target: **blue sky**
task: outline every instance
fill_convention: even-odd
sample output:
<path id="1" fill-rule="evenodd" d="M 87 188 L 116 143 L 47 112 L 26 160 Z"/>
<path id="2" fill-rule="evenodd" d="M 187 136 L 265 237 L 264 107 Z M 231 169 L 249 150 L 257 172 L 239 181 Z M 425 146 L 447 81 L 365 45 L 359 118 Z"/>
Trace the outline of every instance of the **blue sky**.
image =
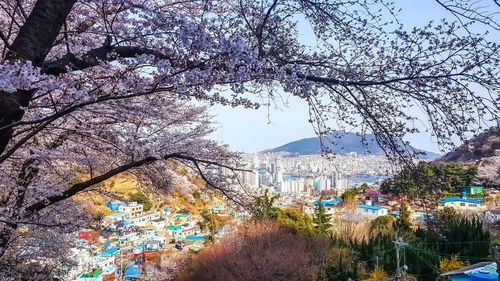
<path id="1" fill-rule="evenodd" d="M 234 150 L 245 152 L 255 152 L 274 147 L 299 139 L 315 136 L 313 129 L 307 121 L 309 117 L 307 104 L 298 98 L 290 96 L 287 101 L 288 105 L 281 105 L 279 109 L 271 109 L 263 108 L 256 110 L 218 106 L 213 107 L 210 111 L 215 117 L 217 131 L 211 136 L 216 140 L 228 144 Z M 397 5 L 403 9 L 400 14 L 401 22 L 406 26 L 422 26 L 430 20 L 437 20 L 443 18 L 452 19 L 453 16 L 449 14 L 433 0 L 397 0 Z M 430 134 L 423 133 L 410 136 L 406 139 L 415 147 L 429 151 L 440 152 L 437 143 L 431 138 Z M 311 37 L 307 36 L 308 26 L 299 27 L 303 40 L 311 40 Z M 420 119 L 424 120 L 426 116 L 422 115 Z"/>

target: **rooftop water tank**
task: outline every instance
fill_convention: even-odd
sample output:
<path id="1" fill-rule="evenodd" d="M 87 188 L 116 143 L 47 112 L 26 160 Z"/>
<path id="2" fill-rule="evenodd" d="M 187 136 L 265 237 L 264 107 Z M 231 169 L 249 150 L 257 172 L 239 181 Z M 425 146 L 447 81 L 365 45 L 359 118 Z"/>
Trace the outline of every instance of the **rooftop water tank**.
<path id="1" fill-rule="evenodd" d="M 467 192 L 463 191 L 465 192 L 461 192 L 461 198 L 465 198 L 463 199 L 467 198 Z"/>

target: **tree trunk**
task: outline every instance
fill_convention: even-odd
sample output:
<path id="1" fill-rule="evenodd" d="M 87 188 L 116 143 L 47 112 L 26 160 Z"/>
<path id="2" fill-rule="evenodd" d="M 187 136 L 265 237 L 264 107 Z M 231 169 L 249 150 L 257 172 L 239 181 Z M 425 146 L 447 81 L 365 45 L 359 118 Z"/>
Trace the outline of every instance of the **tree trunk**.
<path id="1" fill-rule="evenodd" d="M 77 0 L 38 0 L 25 23 L 20 29 L 5 58 L 7 60 L 18 60 L 31 61 L 34 66 L 41 67 L 54 42 L 59 34 L 60 30 L 73 6 Z M 28 107 L 32 97 L 34 90 L 19 90 L 13 93 L 0 92 L 0 154 L 3 153 L 13 135 L 14 129 L 8 126 L 13 123 L 21 120 L 24 114 L 24 108 Z M 3 223 L 4 224 L 0 229 L 0 257 L 4 254 L 12 235 L 16 230 L 17 224 Z M 19 200 L 24 199 L 24 194 Z"/>
<path id="2" fill-rule="evenodd" d="M 4 255 L 7 249 L 7 247 L 11 239 L 12 235 L 16 230 L 16 225 L 5 223 L 5 225 L 1 228 L 0 229 L 0 258 Z"/>
<path id="3" fill-rule="evenodd" d="M 33 65 L 38 66 L 42 66 L 46 56 L 52 47 L 54 42 L 59 34 L 60 30 L 73 6 L 77 0 L 38 0 L 35 5 L 26 22 L 21 28 L 8 53 L 6 59 L 20 59 L 32 61 Z"/>
<path id="4" fill-rule="evenodd" d="M 46 57 L 53 45 L 64 23 L 76 0 L 38 0 L 32 10 L 24 25 L 21 27 L 6 56 L 5 60 L 14 60 L 18 59 L 32 62 L 34 66 L 41 67 Z M 24 109 L 28 106 L 34 92 L 33 90 L 27 91 L 20 90 L 13 93 L 0 93 L 0 129 L 0 148 L 0 153 L 3 153 L 11 138 L 13 133 L 13 128 L 2 128 L 21 120 L 24 114 Z"/>

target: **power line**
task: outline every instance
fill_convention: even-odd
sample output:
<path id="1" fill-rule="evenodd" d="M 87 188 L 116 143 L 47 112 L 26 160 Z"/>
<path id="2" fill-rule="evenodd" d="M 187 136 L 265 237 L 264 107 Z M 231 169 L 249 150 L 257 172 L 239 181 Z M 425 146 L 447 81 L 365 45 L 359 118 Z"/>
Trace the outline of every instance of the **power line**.
<path id="1" fill-rule="evenodd" d="M 421 260 L 431 268 L 434 272 L 438 272 L 437 267 L 434 265 L 433 265 L 427 260 L 421 257 L 420 256 L 418 252 L 417 253 L 416 248 L 409 246 L 408 249 L 414 253 L 416 254 L 414 255 L 418 257 L 417 258 Z"/>
<path id="2" fill-rule="evenodd" d="M 431 250 L 426 250 L 418 248 L 400 239 L 393 241 L 394 247 L 379 253 L 364 262 L 370 262 L 377 258 L 377 268 L 378 266 L 379 257 L 383 257 L 387 253 L 393 250 L 396 250 L 396 267 L 395 280 L 399 281 L 402 277 L 402 272 L 407 270 L 406 257 L 406 249 L 410 250 L 414 255 L 433 270 L 433 273 L 439 273 L 438 265 L 434 265 L 427 259 L 423 257 L 422 258 L 422 254 L 430 256 L 434 256 L 440 258 L 444 258 L 457 257 L 465 259 L 473 259 L 485 261 L 491 261 L 491 258 L 483 257 L 466 256 L 458 254 L 454 254 L 435 252 Z M 467 241 L 465 242 L 445 242 L 444 245 L 449 244 L 471 244 L 488 243 L 491 241 Z M 403 267 L 400 266 L 400 250 L 403 250 Z M 426 242 L 428 243 L 417 243 L 418 245 L 423 244 L 438 244 L 436 243 Z M 386 263 L 385 258 L 382 267 Z"/>
<path id="3" fill-rule="evenodd" d="M 366 262 L 372 261 L 374 259 L 378 258 L 380 256 L 384 255 L 386 253 L 391 251 L 395 249 L 395 247 L 393 247 L 385 251 L 379 253 L 378 252 L 376 256 L 372 257 L 372 258 L 365 261 Z"/>
<path id="4" fill-rule="evenodd" d="M 428 254 L 426 255 L 431 255 L 441 257 L 451 257 L 455 256 L 468 259 L 476 259 L 481 260 L 479 259 L 486 260 L 491 260 L 491 259 L 486 257 L 482 257 L 466 256 L 458 254 L 453 254 L 434 252 L 434 251 L 432 252 L 421 249 L 411 246 L 408 247 L 410 248 L 421 253 Z"/>
<path id="5" fill-rule="evenodd" d="M 487 240 L 483 241 L 454 241 L 450 242 L 442 241 L 431 242 L 417 243 L 418 244 L 445 244 L 443 245 L 452 244 L 476 244 L 491 243 L 491 241 L 490 240 Z"/>

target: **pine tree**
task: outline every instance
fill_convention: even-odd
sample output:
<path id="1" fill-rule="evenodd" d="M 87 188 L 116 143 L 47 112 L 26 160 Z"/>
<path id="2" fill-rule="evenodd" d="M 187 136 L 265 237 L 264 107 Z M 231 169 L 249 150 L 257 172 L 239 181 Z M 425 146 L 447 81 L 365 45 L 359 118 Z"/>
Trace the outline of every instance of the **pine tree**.
<path id="1" fill-rule="evenodd" d="M 151 201 L 147 195 L 142 192 L 138 191 L 137 192 L 130 195 L 130 200 L 136 202 L 140 204 L 143 204 L 143 210 L 145 211 L 149 211 L 152 207 L 153 205 Z"/>
<path id="2" fill-rule="evenodd" d="M 332 225 L 330 224 L 331 215 L 326 213 L 326 211 L 324 205 L 322 201 L 322 196 L 321 196 L 318 201 L 314 211 L 314 222 L 316 229 L 319 233 L 328 233 Z"/>
<path id="3" fill-rule="evenodd" d="M 211 211 L 205 211 L 200 213 L 200 214 L 203 219 L 202 221 L 198 222 L 199 226 L 202 231 L 207 230 L 208 233 L 206 237 L 208 243 L 210 243 L 214 242 L 215 238 L 215 234 L 217 233 L 217 229 L 221 226 L 221 223 L 217 218 L 212 209 Z"/>
<path id="4" fill-rule="evenodd" d="M 394 226 L 395 222 L 393 218 L 391 216 L 387 215 L 385 216 L 380 216 L 378 217 L 370 223 L 369 234 L 370 232 L 370 237 L 376 237 L 382 235 L 390 235 L 394 233 Z"/>
<path id="5" fill-rule="evenodd" d="M 280 197 L 277 195 L 271 195 L 268 189 L 265 189 L 263 194 L 260 196 L 255 196 L 253 199 L 253 215 L 255 219 L 260 220 L 268 220 L 277 218 L 278 214 L 278 209 L 274 205 L 275 200 Z"/>
<path id="6" fill-rule="evenodd" d="M 396 226 L 400 233 L 408 233 L 412 231 L 411 212 L 406 202 L 402 202 L 400 207 L 400 211 L 399 216 L 396 221 Z"/>

